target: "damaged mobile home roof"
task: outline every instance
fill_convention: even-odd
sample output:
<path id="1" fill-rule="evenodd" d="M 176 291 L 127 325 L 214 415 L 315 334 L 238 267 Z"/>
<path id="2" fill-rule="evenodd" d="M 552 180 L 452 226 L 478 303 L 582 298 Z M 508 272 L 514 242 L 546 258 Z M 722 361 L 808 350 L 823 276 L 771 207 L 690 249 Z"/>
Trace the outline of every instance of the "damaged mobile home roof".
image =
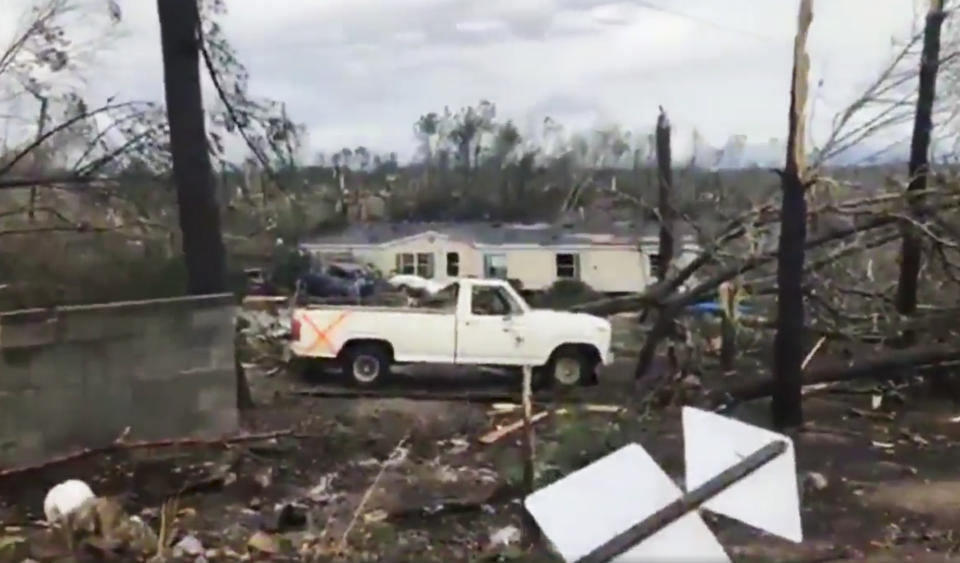
<path id="1" fill-rule="evenodd" d="M 378 246 L 432 232 L 466 242 L 484 245 L 513 245 L 518 244 L 552 246 L 579 245 L 634 245 L 641 238 L 657 237 L 657 225 L 648 225 L 644 228 L 638 228 L 628 224 L 619 224 L 603 229 L 587 229 L 576 226 L 563 226 L 544 223 L 534 224 L 516 224 L 481 222 L 466 223 L 374 223 L 353 225 L 338 233 L 311 238 L 302 243 L 306 246 Z"/>

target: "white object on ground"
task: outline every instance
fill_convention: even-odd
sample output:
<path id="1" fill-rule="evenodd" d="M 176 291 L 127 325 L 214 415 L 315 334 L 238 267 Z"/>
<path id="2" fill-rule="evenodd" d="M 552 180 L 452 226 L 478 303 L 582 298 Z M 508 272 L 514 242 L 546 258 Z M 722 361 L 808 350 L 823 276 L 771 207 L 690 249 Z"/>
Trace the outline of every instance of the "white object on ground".
<path id="1" fill-rule="evenodd" d="M 628 445 L 532 494 L 525 499 L 525 506 L 564 561 L 578 560 L 682 497 L 683 491 L 638 443 Z M 725 515 L 765 531 L 796 542 L 802 541 L 798 486 L 793 443 L 789 437 L 696 408 L 683 407 L 683 422 L 686 473 L 684 481 L 688 493 L 708 482 L 762 448 L 780 440 L 788 445 L 783 452 L 704 503 L 701 508 Z M 687 513 L 614 559 L 622 563 L 637 561 L 730 561 L 723 548 L 701 518 L 699 509 Z"/>
<path id="2" fill-rule="evenodd" d="M 44 502 L 44 513 L 48 524 L 58 523 L 73 513 L 85 502 L 95 496 L 90 487 L 83 481 L 75 479 L 70 479 L 51 488 L 46 495 Z"/>
<path id="3" fill-rule="evenodd" d="M 204 554 L 204 547 L 198 538 L 192 535 L 188 534 L 181 539 L 173 548 L 173 557 L 184 557 L 182 556 L 197 557 Z"/>
<path id="4" fill-rule="evenodd" d="M 435 294 L 444 288 L 449 284 L 421 277 L 421 276 L 410 274 L 398 274 L 388 279 L 389 284 L 395 287 L 405 286 L 411 288 L 424 290 L 431 294 Z"/>
<path id="5" fill-rule="evenodd" d="M 601 545 L 682 496 L 683 492 L 639 444 L 628 444 L 620 449 L 526 497 L 525 506 L 564 561 L 576 561 Z M 701 561 L 721 562 L 730 561 L 723 548 L 697 512 L 691 512 L 614 559 L 623 563 L 638 561 L 678 562 Z"/>
<path id="6" fill-rule="evenodd" d="M 707 411 L 685 406 L 682 413 L 687 491 L 693 490 L 761 448 L 775 441 L 783 441 L 788 445 L 786 450 L 745 478 L 732 485 L 705 503 L 702 507 L 795 542 L 801 542 L 803 538 L 801 523 L 794 448 L 792 440 L 787 436 Z"/>
<path id="7" fill-rule="evenodd" d="M 521 532 L 515 525 L 509 525 L 493 533 L 490 538 L 491 547 L 499 547 L 511 545 L 520 541 L 521 537 Z"/>

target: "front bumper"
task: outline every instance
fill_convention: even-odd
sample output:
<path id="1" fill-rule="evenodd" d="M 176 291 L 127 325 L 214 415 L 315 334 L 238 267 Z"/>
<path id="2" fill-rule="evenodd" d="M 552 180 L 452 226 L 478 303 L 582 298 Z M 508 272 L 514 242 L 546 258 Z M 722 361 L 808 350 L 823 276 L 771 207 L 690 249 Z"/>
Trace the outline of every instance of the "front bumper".
<path id="1" fill-rule="evenodd" d="M 602 356 L 601 361 L 602 366 L 608 366 L 613 364 L 615 360 L 615 355 L 613 351 L 608 349 L 606 353 Z"/>

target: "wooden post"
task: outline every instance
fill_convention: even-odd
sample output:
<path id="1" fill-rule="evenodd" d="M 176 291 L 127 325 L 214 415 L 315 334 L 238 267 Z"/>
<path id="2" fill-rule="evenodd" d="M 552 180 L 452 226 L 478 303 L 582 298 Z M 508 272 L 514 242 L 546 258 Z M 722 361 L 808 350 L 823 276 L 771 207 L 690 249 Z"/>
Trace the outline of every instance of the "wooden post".
<path id="1" fill-rule="evenodd" d="M 521 400 L 524 426 L 523 431 L 523 477 L 524 494 L 529 495 L 533 493 L 535 484 L 535 451 L 533 422 L 531 421 L 532 411 L 532 366 L 523 366 L 523 371 Z M 539 527 L 529 513 L 523 510 L 524 542 L 531 547 L 538 543 L 540 535 Z"/>
<path id="2" fill-rule="evenodd" d="M 523 366 L 522 395 L 522 404 L 524 428 L 523 439 L 524 458 L 523 462 L 524 466 L 524 487 L 526 495 L 532 494 L 534 487 L 534 481 L 535 477 L 534 470 L 535 451 L 534 438 L 534 429 L 531 421 L 532 411 L 532 368 L 529 366 Z"/>

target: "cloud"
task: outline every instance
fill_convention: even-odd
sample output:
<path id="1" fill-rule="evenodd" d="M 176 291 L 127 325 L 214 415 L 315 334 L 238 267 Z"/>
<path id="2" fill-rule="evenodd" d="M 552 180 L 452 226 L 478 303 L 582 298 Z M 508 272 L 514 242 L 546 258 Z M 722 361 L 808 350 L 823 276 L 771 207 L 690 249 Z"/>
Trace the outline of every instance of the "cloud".
<path id="1" fill-rule="evenodd" d="M 312 152 L 361 144 L 410 156 L 415 149 L 412 124 L 422 113 L 473 104 L 483 97 L 497 103 L 499 116 L 534 130 L 547 114 L 571 127 L 614 121 L 631 130 L 648 130 L 655 121 L 657 104 L 666 106 L 675 125 L 679 151 L 695 128 L 714 145 L 722 145 L 731 134 L 745 134 L 755 143 L 784 134 L 792 39 L 796 24 L 796 1 L 774 0 L 483 0 L 274 0 L 230 3 L 224 29 L 250 71 L 253 93 L 285 101 L 290 115 L 308 126 Z M 824 80 L 813 130 L 822 133 L 833 114 L 873 77 L 891 53 L 890 37 L 908 35 L 914 16 L 913 0 L 831 0 L 817 3 L 810 42 L 814 78 Z M 125 36 L 88 71 L 90 96 L 162 99 L 162 75 L 155 3 L 141 0 L 122 0 Z M 5 0 L 3 13 L 26 6 L 30 0 Z"/>

